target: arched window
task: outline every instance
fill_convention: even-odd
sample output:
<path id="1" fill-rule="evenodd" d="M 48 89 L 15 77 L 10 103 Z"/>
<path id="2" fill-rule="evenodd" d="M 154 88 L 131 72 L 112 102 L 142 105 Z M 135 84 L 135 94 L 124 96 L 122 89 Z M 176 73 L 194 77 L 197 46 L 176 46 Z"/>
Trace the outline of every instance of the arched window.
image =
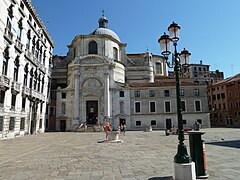
<path id="1" fill-rule="evenodd" d="M 41 80 L 41 73 L 40 75 L 39 73 L 38 77 L 37 81 L 38 79 L 37 85 L 38 83 L 37 87 L 37 91 L 40 92 L 40 88 Z"/>
<path id="2" fill-rule="evenodd" d="M 21 40 L 22 34 L 23 25 L 22 22 L 23 19 L 21 18 L 18 22 L 17 35 L 17 39 Z"/>
<path id="3" fill-rule="evenodd" d="M 42 79 L 42 84 L 41 93 L 43 93 L 44 87 L 44 75 Z"/>
<path id="4" fill-rule="evenodd" d="M 9 56 L 9 47 L 7 46 L 4 51 L 3 56 L 3 62 L 2 71 L 2 75 L 7 75 L 8 65 L 8 61 L 10 57 Z"/>
<path id="5" fill-rule="evenodd" d="M 37 85 L 38 75 L 37 68 L 34 73 L 34 81 L 33 79 L 34 83 L 33 86 L 34 84 L 34 90 L 37 90 Z"/>
<path id="6" fill-rule="evenodd" d="M 12 19 L 14 15 L 13 14 L 13 9 L 14 5 L 12 4 L 11 4 L 8 9 L 8 14 Z"/>
<path id="7" fill-rule="evenodd" d="M 89 52 L 89 54 L 98 54 L 97 43 L 95 41 L 91 41 L 89 44 L 88 48 Z"/>
<path id="8" fill-rule="evenodd" d="M 45 65 L 46 57 L 46 50 L 44 50 L 43 57 L 43 65 Z"/>
<path id="9" fill-rule="evenodd" d="M 162 74 L 162 64 L 160 62 L 156 62 L 156 74 Z"/>
<path id="10" fill-rule="evenodd" d="M 19 56 L 17 56 L 14 62 L 14 71 L 13 80 L 16 81 L 18 80 L 18 76 L 19 64 Z"/>
<path id="11" fill-rule="evenodd" d="M 42 45 L 39 50 L 39 61 L 41 64 L 42 60 L 43 48 L 43 47 Z"/>
<path id="12" fill-rule="evenodd" d="M 118 49 L 115 47 L 113 47 L 113 58 L 114 60 L 118 60 Z"/>
<path id="13" fill-rule="evenodd" d="M 31 89 L 32 88 L 33 80 L 34 73 L 33 72 L 33 67 L 30 71 L 30 77 L 29 88 Z"/>
<path id="14" fill-rule="evenodd" d="M 35 56 L 38 60 L 39 56 L 40 46 L 40 41 L 38 39 L 36 43 L 35 54 Z"/>
<path id="15" fill-rule="evenodd" d="M 27 86 L 28 70 L 28 62 L 25 66 L 24 71 L 24 80 L 23 85 L 26 86 Z"/>
<path id="16" fill-rule="evenodd" d="M 30 48 L 31 38 L 31 30 L 28 30 L 27 34 L 27 38 L 26 47 L 29 51 Z"/>

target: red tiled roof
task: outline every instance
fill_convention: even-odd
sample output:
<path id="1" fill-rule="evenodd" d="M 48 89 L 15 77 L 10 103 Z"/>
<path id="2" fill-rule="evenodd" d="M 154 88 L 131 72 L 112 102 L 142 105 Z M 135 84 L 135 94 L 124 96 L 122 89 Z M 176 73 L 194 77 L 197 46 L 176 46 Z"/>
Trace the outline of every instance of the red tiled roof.
<path id="1" fill-rule="evenodd" d="M 169 86 L 176 86 L 176 82 L 174 81 L 157 81 L 152 83 L 148 82 L 135 82 L 129 83 L 129 86 L 132 87 L 154 87 Z M 190 86 L 199 85 L 192 82 L 189 82 L 183 81 L 179 83 L 181 84 L 179 85 L 184 86 Z"/>
<path id="2" fill-rule="evenodd" d="M 226 84 L 231 82 L 238 81 L 240 80 L 240 73 L 236 75 L 228 78 L 215 83 L 212 85 L 214 86 L 222 84 Z"/>

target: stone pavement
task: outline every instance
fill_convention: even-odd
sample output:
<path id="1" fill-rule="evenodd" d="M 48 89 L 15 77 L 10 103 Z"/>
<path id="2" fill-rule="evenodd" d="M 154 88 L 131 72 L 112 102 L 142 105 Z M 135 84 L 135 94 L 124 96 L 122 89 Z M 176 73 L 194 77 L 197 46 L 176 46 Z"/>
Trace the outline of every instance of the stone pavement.
<path id="1" fill-rule="evenodd" d="M 30 136 L 20 137 L 0 141 L 0 179 L 40 179 L 54 179 L 58 180 L 63 179 L 96 180 L 151 180 L 172 179 L 172 164 L 177 148 L 178 141 L 176 135 L 165 136 L 164 131 L 143 132 L 141 131 L 127 131 L 125 136 L 119 136 L 123 143 L 107 143 L 101 142 L 105 137 L 105 133 L 48 133 Z M 206 142 L 207 162 L 209 178 L 208 179 L 212 180 L 240 179 L 240 129 L 220 128 L 213 128 L 209 129 L 205 129 L 206 133 L 203 137 Z M 189 152 L 188 140 L 188 136 L 185 134 L 185 143 L 188 147 Z"/>

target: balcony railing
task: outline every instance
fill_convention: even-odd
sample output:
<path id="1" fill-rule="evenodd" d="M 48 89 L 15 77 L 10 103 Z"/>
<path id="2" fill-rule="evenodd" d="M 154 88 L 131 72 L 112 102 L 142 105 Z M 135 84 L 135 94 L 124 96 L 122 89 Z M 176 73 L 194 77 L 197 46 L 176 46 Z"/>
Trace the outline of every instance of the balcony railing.
<path id="1" fill-rule="evenodd" d="M 45 101 L 45 97 L 46 97 L 45 95 L 33 89 L 28 88 L 30 87 L 24 86 L 23 85 L 22 92 L 23 96 L 31 97 L 31 98 L 43 101 Z"/>
<path id="2" fill-rule="evenodd" d="M 19 93 L 20 91 L 20 83 L 19 83 L 15 81 L 13 81 L 12 84 L 12 89 L 11 90 L 16 93 Z"/>
<path id="3" fill-rule="evenodd" d="M 33 58 L 33 56 L 31 52 L 27 49 L 25 51 L 25 56 L 30 60 L 34 59 Z"/>
<path id="4" fill-rule="evenodd" d="M 13 42 L 13 34 L 9 28 L 5 28 L 5 36 L 8 40 L 9 42 Z"/>
<path id="5" fill-rule="evenodd" d="M 20 51 L 23 51 L 23 45 L 18 38 L 17 40 L 16 38 L 15 45 Z"/>
<path id="6" fill-rule="evenodd" d="M 44 95 L 41 93 L 33 89 L 30 89 L 30 96 L 35 99 L 42 100 L 40 101 L 45 101 L 45 95 Z"/>
<path id="7" fill-rule="evenodd" d="M 44 72 L 46 73 L 46 67 L 44 65 L 40 64 L 39 63 L 39 68 Z"/>
<path id="8" fill-rule="evenodd" d="M 25 56 L 37 66 L 44 72 L 46 73 L 46 67 L 42 64 L 40 62 L 27 48 L 25 51 Z"/>
<path id="9" fill-rule="evenodd" d="M 26 87 L 28 86 L 23 86 L 22 91 L 23 96 L 29 96 L 30 94 L 30 88 Z"/>
<path id="10" fill-rule="evenodd" d="M 8 89 L 10 88 L 10 80 L 7 76 L 3 75 L 1 75 L 0 78 L 0 87 L 7 90 Z"/>

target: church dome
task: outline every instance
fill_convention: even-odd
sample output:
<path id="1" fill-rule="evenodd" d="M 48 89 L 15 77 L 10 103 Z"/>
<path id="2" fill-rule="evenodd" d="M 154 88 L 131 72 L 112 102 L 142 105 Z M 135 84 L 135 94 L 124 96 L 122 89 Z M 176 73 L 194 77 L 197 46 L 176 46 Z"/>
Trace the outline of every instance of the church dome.
<path id="1" fill-rule="evenodd" d="M 100 18 L 98 22 L 99 22 L 99 28 L 95 29 L 92 33 L 89 34 L 92 35 L 108 35 L 112 36 L 112 37 L 120 42 L 121 42 L 120 39 L 116 33 L 110 29 L 107 28 L 108 22 L 107 18 L 104 16 L 100 17 Z"/>

